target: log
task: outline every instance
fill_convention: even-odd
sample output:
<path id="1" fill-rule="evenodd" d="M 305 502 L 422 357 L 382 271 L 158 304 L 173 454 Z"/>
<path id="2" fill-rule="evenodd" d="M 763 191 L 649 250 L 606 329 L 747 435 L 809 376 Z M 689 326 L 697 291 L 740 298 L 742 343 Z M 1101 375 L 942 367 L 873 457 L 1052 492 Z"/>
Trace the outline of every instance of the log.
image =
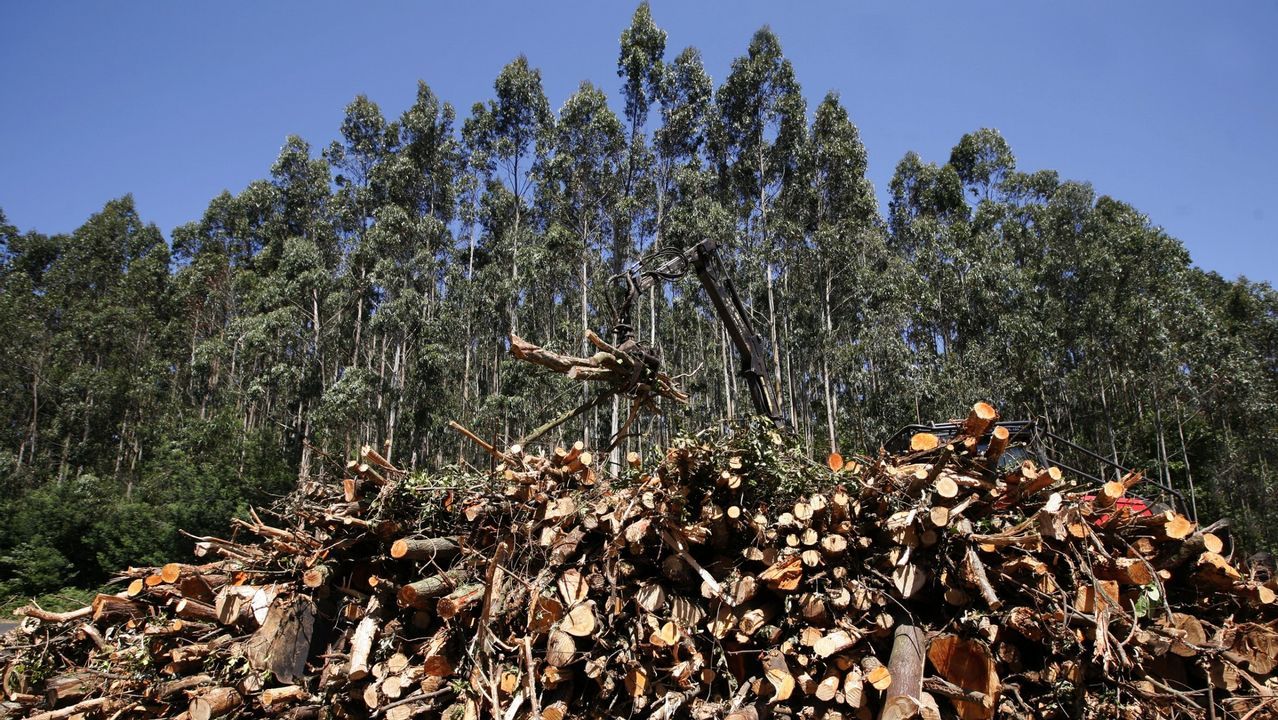
<path id="1" fill-rule="evenodd" d="M 230 687 L 220 687 L 207 690 L 197 695 L 191 700 L 188 710 L 191 720 L 207 720 L 225 715 L 239 707 L 243 701 L 239 692 Z"/>
<path id="2" fill-rule="evenodd" d="M 1121 481 L 1108 481 L 1095 494 L 1093 502 L 1093 506 L 1097 509 L 1106 509 L 1113 506 L 1117 500 L 1125 495 L 1127 488 Z"/>
<path id="3" fill-rule="evenodd" d="M 80 702 L 68 707 L 27 716 L 27 720 L 62 720 L 63 718 L 84 717 L 91 711 L 107 712 L 124 704 L 121 700 L 111 697 L 99 697 Z"/>
<path id="4" fill-rule="evenodd" d="M 216 623 L 220 622 L 221 618 L 215 607 L 191 598 L 182 598 L 175 606 L 174 611 L 176 615 L 182 618 L 194 620 L 202 620 Z"/>
<path id="5" fill-rule="evenodd" d="M 286 683 L 294 683 L 303 679 L 307 657 L 309 656 L 316 612 L 316 604 L 310 597 L 300 595 L 292 597 L 281 596 L 274 599 L 262 624 L 245 644 L 245 654 L 251 668 L 260 672 L 270 672 L 276 680 Z"/>
<path id="6" fill-rule="evenodd" d="M 305 688 L 298 685 L 287 685 L 287 686 L 265 689 L 259 694 L 258 699 L 263 708 L 269 711 L 277 711 L 286 705 L 297 702 L 301 702 L 309 699 L 310 695 Z"/>
<path id="7" fill-rule="evenodd" d="M 394 541 L 390 549 L 391 558 L 409 560 L 433 562 L 439 564 L 444 564 L 456 557 L 460 552 L 457 538 L 447 537 L 439 538 L 405 538 Z"/>
<path id="8" fill-rule="evenodd" d="M 154 685 L 149 690 L 148 695 L 157 699 L 163 700 L 183 692 L 214 682 L 214 680 L 210 675 L 201 673 Z"/>
<path id="9" fill-rule="evenodd" d="M 959 493 L 960 489 L 956 481 L 951 477 L 947 475 L 941 475 L 935 482 L 933 487 L 936 494 L 941 497 L 947 499 L 955 498 Z"/>
<path id="10" fill-rule="evenodd" d="M 766 651 L 763 655 L 762 663 L 765 674 L 765 678 L 773 687 L 774 693 L 769 702 L 773 704 L 783 702 L 791 697 L 796 686 L 796 679 L 790 670 L 784 654 L 776 649 Z"/>
<path id="11" fill-rule="evenodd" d="M 584 441 L 576 441 L 572 446 L 561 454 L 557 453 L 557 458 L 559 466 L 566 466 L 572 464 L 585 450 L 585 445 Z"/>
<path id="12" fill-rule="evenodd" d="M 354 682 L 366 678 L 369 674 L 369 659 L 374 641 L 380 626 L 381 602 L 375 595 L 369 601 L 365 609 L 365 614 L 356 627 L 351 639 L 351 651 L 346 675 L 348 680 Z"/>
<path id="13" fill-rule="evenodd" d="M 328 565 L 321 564 L 307 570 L 303 573 L 303 585 L 308 588 L 315 589 L 323 586 L 327 583 L 332 571 Z"/>
<path id="14" fill-rule="evenodd" d="M 985 434 L 989 427 L 998 417 L 997 410 L 987 402 L 978 402 L 972 408 L 962 426 L 960 432 L 961 437 L 979 438 Z"/>
<path id="15" fill-rule="evenodd" d="M 841 689 L 843 677 L 837 670 L 830 669 L 818 684 L 813 694 L 819 700 L 823 702 L 830 702 L 834 700 Z"/>
<path id="16" fill-rule="evenodd" d="M 823 637 L 817 641 L 813 648 L 817 656 L 825 658 L 843 651 L 853 646 L 856 641 L 847 631 L 842 630 L 837 630 Z"/>
<path id="17" fill-rule="evenodd" d="M 572 636 L 581 638 L 590 637 L 594 632 L 597 626 L 592 604 L 587 602 L 582 602 L 571 607 L 560 622 L 560 629 Z"/>
<path id="18" fill-rule="evenodd" d="M 910 450 L 913 452 L 924 452 L 933 450 L 938 447 L 940 443 L 939 439 L 935 434 L 923 432 L 912 436 L 910 442 Z"/>
<path id="19" fill-rule="evenodd" d="M 1110 580 L 1129 585 L 1145 586 L 1153 582 L 1154 572 L 1151 566 L 1145 560 L 1132 558 L 1116 558 L 1112 562 L 1098 563 L 1094 567 L 1097 577 L 1104 580 Z"/>
<path id="20" fill-rule="evenodd" d="M 180 665 L 203 660 L 218 650 L 231 643 L 231 638 L 226 635 L 220 635 L 209 641 L 188 644 L 171 649 L 168 654 L 173 663 Z"/>
<path id="21" fill-rule="evenodd" d="M 96 688 L 100 682 L 100 676 L 94 672 L 81 672 L 66 673 L 45 680 L 44 696 L 47 703 L 51 706 L 56 706 L 65 702 L 79 700 Z"/>
<path id="22" fill-rule="evenodd" d="M 929 690 L 943 695 L 952 701 L 961 720 L 988 720 L 992 717 L 1000 687 L 993 657 L 987 648 L 977 641 L 947 634 L 938 636 L 931 641 L 927 653 L 928 658 L 944 683 L 923 683 Z"/>
<path id="23" fill-rule="evenodd" d="M 444 597 L 439 599 L 436 609 L 437 614 L 441 619 L 450 620 L 467 608 L 478 603 L 483 597 L 485 589 L 484 584 L 469 584 L 461 587 Z"/>
<path id="24" fill-rule="evenodd" d="M 996 426 L 991 432 L 990 440 L 985 451 L 984 456 L 985 464 L 987 468 L 992 469 L 997 466 L 999 460 L 1008 447 L 1010 437 L 1010 433 L 1006 427 L 1000 426 Z"/>
<path id="25" fill-rule="evenodd" d="M 864 672 L 864 680 L 870 683 L 875 689 L 883 691 L 888 689 L 892 683 L 892 675 L 890 669 L 882 664 L 877 658 L 872 655 L 865 655 L 861 661 L 861 668 Z"/>
<path id="26" fill-rule="evenodd" d="M 966 548 L 966 566 L 968 570 L 973 584 L 976 585 L 991 610 L 997 611 L 1002 607 L 1002 603 L 989 580 L 985 568 L 976 551 L 971 545 Z"/>
<path id="27" fill-rule="evenodd" d="M 397 594 L 400 605 L 420 608 L 425 607 L 428 600 L 446 595 L 461 585 L 465 578 L 465 572 L 459 569 L 440 573 L 419 581 L 402 585 Z"/>
<path id="28" fill-rule="evenodd" d="M 898 623 L 894 631 L 892 649 L 887 668 L 891 677 L 890 684 L 886 692 L 880 720 L 904 720 L 915 717 L 920 712 L 925 651 L 924 647 L 925 639 L 922 629 L 914 625 Z"/>
<path id="29" fill-rule="evenodd" d="M 361 446 L 360 456 L 367 464 L 376 466 L 383 470 L 393 473 L 397 473 L 402 472 L 380 453 L 370 445 L 366 444 Z M 386 447 L 389 453 L 389 443 Z"/>
<path id="30" fill-rule="evenodd" d="M 127 597 L 100 593 L 94 597 L 92 605 L 92 615 L 95 623 L 125 621 L 145 617 L 148 613 L 147 606 Z"/>
<path id="31" fill-rule="evenodd" d="M 862 708 L 864 701 L 864 673 L 860 666 L 854 665 L 847 670 L 843 680 L 842 688 L 845 704 L 855 709 Z"/>
<path id="32" fill-rule="evenodd" d="M 550 632 L 547 641 L 545 658 L 547 663 L 553 667 L 562 668 L 574 661 L 576 653 L 576 642 L 571 635 L 556 628 Z"/>

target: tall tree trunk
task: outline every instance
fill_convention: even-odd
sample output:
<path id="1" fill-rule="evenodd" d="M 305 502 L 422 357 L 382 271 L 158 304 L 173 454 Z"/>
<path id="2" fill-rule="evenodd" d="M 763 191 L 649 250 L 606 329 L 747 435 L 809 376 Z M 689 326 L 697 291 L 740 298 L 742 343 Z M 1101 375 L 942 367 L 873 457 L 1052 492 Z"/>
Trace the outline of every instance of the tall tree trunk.
<path id="1" fill-rule="evenodd" d="M 1176 398 L 1176 415 L 1177 427 L 1185 469 L 1187 485 L 1189 493 L 1189 498 L 1191 514 L 1192 519 L 1197 523 L 1198 513 L 1196 503 L 1196 494 L 1189 454 L 1183 429 L 1181 406 L 1178 398 Z"/>
<path id="2" fill-rule="evenodd" d="M 1100 396 L 1110 445 L 1112 460 L 1115 466 L 1119 465 L 1115 431 L 1106 391 L 1106 384 L 1102 377 L 1099 381 Z"/>
<path id="3" fill-rule="evenodd" d="M 589 328 L 588 305 L 588 252 L 583 250 L 580 267 L 580 316 L 583 356 L 590 354 L 589 343 L 586 339 L 586 333 Z M 597 421 L 597 415 L 593 413 L 583 415 L 583 441 L 589 446 L 591 442 L 591 432 L 596 423 L 591 420 L 592 415 Z M 589 390 L 583 382 L 581 396 L 583 404 L 589 401 Z"/>
<path id="4" fill-rule="evenodd" d="M 1166 447 L 1164 427 L 1161 415 L 1161 400 L 1156 390 L 1154 397 L 1155 424 L 1157 436 L 1157 444 L 1160 466 L 1160 481 L 1168 487 L 1172 487 L 1169 463 Z"/>
<path id="5" fill-rule="evenodd" d="M 358 356 L 361 343 L 362 325 L 364 314 L 364 306 L 363 289 L 365 285 L 367 274 L 367 267 L 361 264 L 359 280 L 356 290 L 356 299 L 357 311 L 354 328 L 352 348 L 350 364 L 353 366 L 358 366 Z"/>
<path id="6" fill-rule="evenodd" d="M 796 411 L 795 400 L 797 392 L 794 380 L 793 363 L 793 344 L 790 321 L 790 313 L 784 313 L 783 320 L 784 352 L 786 385 L 788 397 L 789 416 L 798 428 L 800 422 L 807 426 L 807 416 L 800 418 Z M 791 296 L 789 290 L 789 274 L 785 271 L 782 288 L 784 299 L 788 300 Z M 775 351 L 779 363 L 782 353 L 778 347 Z M 784 407 L 779 401 L 778 407 Z M 810 437 L 807 444 L 810 448 Z"/>
<path id="7" fill-rule="evenodd" d="M 781 367 L 781 347 L 778 341 L 777 321 L 775 308 L 774 293 L 773 267 L 770 260 L 765 265 L 766 286 L 769 315 L 769 324 L 771 347 L 771 351 L 774 359 L 773 364 L 773 383 L 778 399 L 778 406 L 782 406 L 782 400 L 780 396 L 784 389 Z"/>
<path id="8" fill-rule="evenodd" d="M 831 453 L 836 452 L 836 408 L 831 386 L 829 362 L 829 345 L 834 342 L 831 312 L 832 280 L 832 273 L 826 271 L 823 298 L 823 308 L 824 330 L 822 360 L 822 379 L 829 449 Z"/>
<path id="9" fill-rule="evenodd" d="M 518 333 L 517 320 L 517 315 L 519 292 L 519 280 L 518 265 L 520 230 L 522 215 L 522 196 L 520 190 L 518 177 L 519 167 L 518 159 L 515 159 L 512 183 L 515 205 L 513 228 L 511 232 L 512 242 L 511 265 L 511 289 L 512 295 L 510 302 L 509 332 Z"/>
<path id="10" fill-rule="evenodd" d="M 391 397 L 385 444 L 386 457 L 391 459 L 391 451 L 393 450 L 400 402 L 402 397 L 404 384 L 403 380 L 404 368 L 406 362 L 404 357 L 405 346 L 402 336 L 397 344 L 392 365 Z"/>
<path id="11" fill-rule="evenodd" d="M 734 379 L 731 368 L 728 350 L 728 341 L 726 328 L 721 327 L 719 333 L 723 367 L 724 391 L 725 398 L 724 415 L 725 422 L 731 423 L 734 413 Z"/>
<path id="12" fill-rule="evenodd" d="M 462 311 L 465 315 L 466 321 L 466 333 L 464 367 L 462 389 L 462 418 L 469 418 L 471 387 L 471 377 L 472 359 L 475 349 L 475 344 L 473 322 L 473 314 L 469 303 L 466 303 Z M 475 250 L 480 226 L 477 221 L 472 227 L 468 243 L 468 254 L 466 274 L 467 292 L 473 292 L 473 281 Z M 462 457 L 462 447 L 459 443 L 459 461 Z M 478 212 L 478 203 L 476 203 L 476 215 Z"/>
<path id="13" fill-rule="evenodd" d="M 324 379 L 321 336 L 321 323 L 319 310 L 318 289 L 312 288 L 312 307 L 313 337 L 315 358 L 319 373 L 322 390 L 326 384 Z"/>

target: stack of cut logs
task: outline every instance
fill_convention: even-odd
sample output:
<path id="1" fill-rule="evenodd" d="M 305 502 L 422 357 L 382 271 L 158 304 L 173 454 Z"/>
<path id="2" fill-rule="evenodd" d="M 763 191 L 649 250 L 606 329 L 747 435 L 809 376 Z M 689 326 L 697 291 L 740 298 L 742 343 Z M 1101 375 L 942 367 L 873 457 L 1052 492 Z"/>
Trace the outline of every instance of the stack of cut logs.
<path id="1" fill-rule="evenodd" d="M 196 537 L 197 562 L 128 571 L 128 587 L 71 613 L 24 607 L 22 624 L 0 643 L 5 697 L 0 715 L 40 718 L 213 718 L 217 717 L 525 719 L 600 718 L 880 718 L 1261 718 L 1278 716 L 1275 580 L 1229 559 L 1222 525 L 1200 527 L 1178 513 L 1126 500 L 1141 490 L 1139 474 L 1080 489 L 1056 468 L 998 463 L 1008 441 L 988 405 L 978 404 L 955 438 L 916 435 L 908 454 L 810 463 L 772 433 L 682 440 L 648 466 L 632 453 L 627 468 L 606 474 L 582 446 L 544 451 L 482 445 L 494 458 L 489 474 L 419 476 L 402 472 L 369 447 L 333 481 L 312 480 L 275 508 L 237 520 L 231 538 Z"/>

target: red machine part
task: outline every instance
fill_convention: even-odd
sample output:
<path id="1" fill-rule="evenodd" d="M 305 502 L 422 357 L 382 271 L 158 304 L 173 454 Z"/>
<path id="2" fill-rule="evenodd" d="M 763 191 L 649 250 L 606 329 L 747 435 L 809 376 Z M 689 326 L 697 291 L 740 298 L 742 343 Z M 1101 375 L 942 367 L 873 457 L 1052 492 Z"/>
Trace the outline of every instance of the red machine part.
<path id="1" fill-rule="evenodd" d="M 1126 510 L 1131 516 L 1151 516 L 1154 514 L 1148 501 L 1137 497 L 1123 497 L 1116 500 L 1114 504 L 1115 511 L 1119 511 Z M 1095 524 L 1101 524 L 1105 522 L 1109 519 L 1110 515 L 1108 513 L 1096 519 Z M 1095 495 L 1086 495 L 1081 498 L 1089 502 L 1094 501 Z"/>

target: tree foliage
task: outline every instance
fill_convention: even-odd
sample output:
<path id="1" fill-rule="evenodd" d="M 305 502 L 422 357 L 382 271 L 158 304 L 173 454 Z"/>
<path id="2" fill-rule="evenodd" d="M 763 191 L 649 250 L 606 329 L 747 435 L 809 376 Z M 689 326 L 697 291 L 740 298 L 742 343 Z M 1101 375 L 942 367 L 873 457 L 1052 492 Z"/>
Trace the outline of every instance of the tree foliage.
<path id="1" fill-rule="evenodd" d="M 181 530 L 216 533 L 229 515 L 288 490 L 295 479 L 372 442 L 406 467 L 485 461 L 445 426 L 453 418 L 500 444 L 583 400 L 580 387 L 520 365 L 506 355 L 510 330 L 560 350 L 578 352 L 585 328 L 606 334 L 613 319 L 607 278 L 648 250 L 717 239 L 773 361 L 772 383 L 810 452 L 871 450 L 902 423 L 954 418 L 976 399 L 994 400 L 1007 416 L 1038 416 L 1058 433 L 1150 475 L 1179 493 L 1194 513 L 1235 515 L 1239 535 L 1252 546 L 1278 547 L 1278 528 L 1258 516 L 1275 498 L 1278 435 L 1278 295 L 1269 284 L 1224 278 L 1194 267 L 1183 246 L 1135 208 L 1052 171 L 1019 169 L 1011 146 L 995 129 L 977 129 L 961 137 L 944 163 L 909 153 L 896 165 L 884 213 L 866 176 L 868 157 L 850 111 L 830 94 L 811 113 L 778 38 L 766 27 L 756 33 L 716 88 L 694 47 L 667 58 L 666 37 L 644 2 L 621 35 L 616 108 L 604 89 L 585 83 L 553 112 L 537 69 L 520 56 L 500 71 L 488 99 L 462 119 L 423 82 L 408 109 L 395 118 L 361 95 L 347 107 L 335 141 L 321 151 L 291 136 L 261 179 L 212 199 L 203 215 L 164 238 L 124 195 L 68 235 L 23 232 L 0 214 L 0 467 L 7 497 L 0 525 L 0 583 L 12 593 L 101 580 L 120 565 L 161 560 L 183 552 Z M 732 346 L 694 280 L 681 280 L 640 298 L 633 324 L 693 393 L 691 405 L 641 419 L 624 445 L 639 450 L 681 431 L 725 424 L 751 411 Z M 619 425 L 616 411 L 600 405 L 561 431 L 601 448 Z"/>

